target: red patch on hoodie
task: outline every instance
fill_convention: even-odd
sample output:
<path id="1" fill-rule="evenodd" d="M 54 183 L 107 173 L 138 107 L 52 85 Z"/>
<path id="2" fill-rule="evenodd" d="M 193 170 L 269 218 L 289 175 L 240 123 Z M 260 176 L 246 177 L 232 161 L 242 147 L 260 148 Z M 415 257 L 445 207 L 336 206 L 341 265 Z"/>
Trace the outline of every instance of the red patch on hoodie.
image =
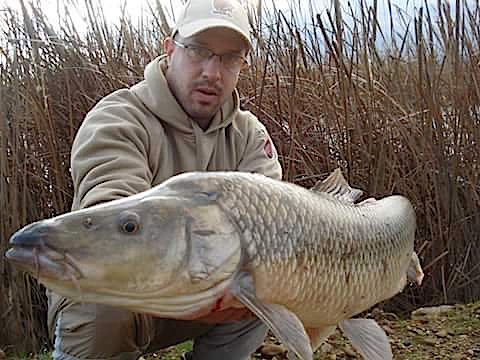
<path id="1" fill-rule="evenodd" d="M 268 158 L 273 158 L 273 147 L 271 141 L 269 137 L 267 137 L 264 146 L 264 151 Z"/>

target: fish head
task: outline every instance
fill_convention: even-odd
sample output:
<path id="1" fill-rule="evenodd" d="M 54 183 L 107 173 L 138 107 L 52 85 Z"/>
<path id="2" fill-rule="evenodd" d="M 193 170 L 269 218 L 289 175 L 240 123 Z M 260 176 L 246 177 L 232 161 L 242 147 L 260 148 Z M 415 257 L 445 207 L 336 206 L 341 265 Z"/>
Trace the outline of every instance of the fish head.
<path id="1" fill-rule="evenodd" d="M 8 260 L 42 280 L 66 281 L 68 286 L 76 286 L 71 282 L 80 281 L 83 289 L 91 283 L 97 288 L 124 290 L 139 290 L 132 284 L 143 279 L 143 289 L 163 287 L 172 281 L 184 259 L 187 247 L 185 240 L 185 222 L 180 201 L 174 198 L 164 198 L 152 197 L 142 198 L 134 197 L 106 203 L 33 223 L 16 232 L 10 239 L 10 243 L 13 247 L 6 254 Z"/>
<path id="2" fill-rule="evenodd" d="M 234 273 L 240 258 L 240 244 L 238 234 L 220 209 L 205 196 L 180 196 L 176 194 L 163 194 L 153 189 L 144 193 L 94 206 L 30 224 L 17 232 L 10 239 L 11 248 L 5 255 L 10 262 L 38 278 L 47 287 L 64 296 L 84 301 L 118 305 L 137 310 L 168 316 L 168 309 L 176 306 L 161 304 L 161 298 L 183 297 L 180 312 L 195 313 L 194 301 L 200 303 L 198 293 L 207 291 Z M 206 295 L 204 303 L 214 299 L 216 295 L 212 292 Z M 195 300 L 188 294 L 197 294 Z"/>

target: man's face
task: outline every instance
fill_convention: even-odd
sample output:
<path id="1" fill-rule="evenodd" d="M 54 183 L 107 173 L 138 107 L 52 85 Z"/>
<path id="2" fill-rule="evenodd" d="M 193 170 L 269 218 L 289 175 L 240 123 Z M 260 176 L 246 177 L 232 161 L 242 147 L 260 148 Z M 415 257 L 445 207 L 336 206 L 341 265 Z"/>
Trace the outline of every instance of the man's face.
<path id="1" fill-rule="evenodd" d="M 221 106 L 231 94 L 237 84 L 240 68 L 234 71 L 228 70 L 217 55 L 201 61 L 189 55 L 189 50 L 182 47 L 179 43 L 184 45 L 205 48 L 218 55 L 227 54 L 235 54 L 242 57 L 246 55 L 246 43 L 238 33 L 225 28 L 211 28 L 189 38 L 184 39 L 177 35 L 174 40 L 170 38 L 165 39 L 164 48 L 169 60 L 169 64 L 166 74 L 167 81 L 172 92 L 186 113 L 193 119 L 198 122 L 201 127 L 205 129 Z"/>

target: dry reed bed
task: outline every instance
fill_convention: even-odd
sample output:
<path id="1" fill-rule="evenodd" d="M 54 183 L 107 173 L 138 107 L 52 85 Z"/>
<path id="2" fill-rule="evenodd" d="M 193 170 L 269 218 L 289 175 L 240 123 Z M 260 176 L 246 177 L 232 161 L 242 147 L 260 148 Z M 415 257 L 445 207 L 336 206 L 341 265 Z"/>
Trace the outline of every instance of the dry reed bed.
<path id="1" fill-rule="evenodd" d="M 414 202 L 418 217 L 417 249 L 423 260 L 427 278 L 422 289 L 410 289 L 386 305 L 399 311 L 430 303 L 465 301 L 479 298 L 480 258 L 480 193 L 479 182 L 480 126 L 480 10 L 478 4 L 470 8 L 458 1 L 452 10 L 441 4 L 434 8 L 421 8 L 411 21 L 405 20 L 391 6 L 388 30 L 378 26 L 375 8 L 363 7 L 359 15 L 335 2 L 335 8 L 325 16 L 318 16 L 314 11 L 293 7 L 284 13 L 264 6 L 255 27 L 256 46 L 252 53 L 252 65 L 241 75 L 240 88 L 244 106 L 256 113 L 269 129 L 279 150 L 286 180 L 309 186 L 340 165 L 352 184 L 365 190 L 367 194 L 379 197 L 393 193 L 402 193 Z M 144 65 L 161 52 L 161 40 L 169 31 L 165 21 L 142 19 L 135 24 L 125 15 L 119 28 L 108 24 L 96 4 L 87 1 L 89 31 L 81 36 L 67 14 L 57 28 L 52 27 L 38 6 L 30 6 L 18 15 L 8 8 L 1 12 L 0 86 L 0 254 L 7 250 L 9 235 L 25 224 L 69 210 L 72 189 L 69 174 L 69 152 L 73 137 L 85 113 L 104 95 L 120 87 L 128 86 L 141 79 Z M 7 346 L 7 350 L 37 350 L 46 344 L 45 311 L 46 306 L 43 291 L 31 278 L 16 272 L 0 256 L 0 346 Z M 397 34 L 388 46 L 379 46 L 377 39 Z M 355 20 L 343 21 L 350 11 Z M 308 17 L 306 22 L 299 19 L 302 12 Z M 66 9 L 73 3 L 65 0 Z"/>

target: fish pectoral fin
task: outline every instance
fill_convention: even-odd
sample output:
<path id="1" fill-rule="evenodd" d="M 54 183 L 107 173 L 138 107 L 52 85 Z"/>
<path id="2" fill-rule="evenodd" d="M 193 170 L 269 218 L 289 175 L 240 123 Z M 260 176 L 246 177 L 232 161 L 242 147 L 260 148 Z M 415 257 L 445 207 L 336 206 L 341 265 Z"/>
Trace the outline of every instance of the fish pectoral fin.
<path id="1" fill-rule="evenodd" d="M 340 322 L 339 326 L 344 333 L 351 341 L 356 350 L 361 354 L 364 359 L 373 360 L 388 360 L 393 358 L 393 356 L 388 338 L 383 329 L 372 319 L 351 319 Z"/>
<path id="2" fill-rule="evenodd" d="M 327 326 L 319 328 L 307 328 L 306 331 L 310 339 L 311 346 L 313 350 L 314 351 L 320 347 L 320 346 L 328 337 L 330 335 L 334 332 L 337 326 L 335 325 L 333 326 Z"/>
<path id="3" fill-rule="evenodd" d="M 292 360 L 296 358 L 295 354 L 303 360 L 313 360 L 313 353 L 308 336 L 302 323 L 297 316 L 282 305 L 262 303 L 256 296 L 253 280 L 250 274 L 242 271 L 238 276 L 231 290 L 232 294 L 261 320 L 265 323 L 279 340 L 289 349 L 288 358 Z"/>

